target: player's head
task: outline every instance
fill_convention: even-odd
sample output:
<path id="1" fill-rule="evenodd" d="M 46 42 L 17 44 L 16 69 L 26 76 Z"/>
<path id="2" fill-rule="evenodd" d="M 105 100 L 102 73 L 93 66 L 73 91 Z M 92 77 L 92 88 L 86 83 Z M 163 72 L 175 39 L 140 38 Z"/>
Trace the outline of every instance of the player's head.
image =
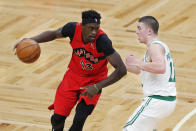
<path id="1" fill-rule="evenodd" d="M 136 34 L 138 35 L 139 39 L 140 42 L 145 43 L 149 36 L 154 36 L 154 35 L 156 36 L 158 34 L 159 24 L 157 20 L 152 16 L 143 16 L 145 17 L 141 17 L 138 22 Z"/>
<path id="2" fill-rule="evenodd" d="M 82 12 L 82 35 L 84 42 L 90 42 L 94 41 L 98 31 L 100 27 L 100 21 L 101 17 L 99 13 L 94 10 L 90 10 Z"/>

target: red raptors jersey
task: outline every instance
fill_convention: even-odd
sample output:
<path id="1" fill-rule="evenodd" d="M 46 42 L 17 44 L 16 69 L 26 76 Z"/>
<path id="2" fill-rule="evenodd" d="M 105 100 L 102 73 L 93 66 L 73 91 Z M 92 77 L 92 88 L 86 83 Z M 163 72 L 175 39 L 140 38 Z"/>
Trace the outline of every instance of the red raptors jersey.
<path id="1" fill-rule="evenodd" d="M 79 22 L 76 26 L 75 33 L 73 39 L 70 44 L 72 46 L 73 50 L 72 57 L 68 67 L 71 71 L 76 73 L 80 76 L 99 76 L 99 75 L 103 76 L 107 76 L 108 68 L 107 70 L 107 65 L 108 61 L 105 56 L 104 53 L 99 53 L 97 50 L 96 45 L 96 41 L 101 34 L 105 34 L 104 33 L 101 29 L 99 29 L 96 37 L 94 41 L 95 42 L 90 42 L 86 44 L 83 43 L 82 38 L 82 28 Z"/>

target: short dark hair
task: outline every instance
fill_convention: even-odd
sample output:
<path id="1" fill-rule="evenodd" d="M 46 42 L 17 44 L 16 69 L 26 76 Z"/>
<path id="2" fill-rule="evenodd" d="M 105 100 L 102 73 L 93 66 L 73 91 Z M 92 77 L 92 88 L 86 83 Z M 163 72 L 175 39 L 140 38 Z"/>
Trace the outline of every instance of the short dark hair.
<path id="1" fill-rule="evenodd" d="M 158 34 L 159 24 L 157 20 L 152 16 L 144 16 L 140 18 L 139 21 L 139 22 L 143 22 L 144 23 L 148 25 L 146 26 L 148 26 L 153 30 L 155 34 Z"/>
<path id="2" fill-rule="evenodd" d="M 94 10 L 86 10 L 88 11 L 83 11 L 82 14 L 82 25 L 84 25 L 88 23 L 95 23 L 100 24 L 101 15 L 96 11 Z"/>

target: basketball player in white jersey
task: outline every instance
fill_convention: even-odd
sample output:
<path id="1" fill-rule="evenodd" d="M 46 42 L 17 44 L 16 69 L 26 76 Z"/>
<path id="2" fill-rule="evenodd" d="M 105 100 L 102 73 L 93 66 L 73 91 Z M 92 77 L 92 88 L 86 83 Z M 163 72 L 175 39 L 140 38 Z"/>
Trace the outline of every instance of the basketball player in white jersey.
<path id="1" fill-rule="evenodd" d="M 128 120 L 123 129 L 123 131 L 156 131 L 157 127 L 160 120 L 170 115 L 174 111 L 176 104 L 176 96 L 175 79 L 175 75 L 174 66 L 170 51 L 167 45 L 158 39 L 158 33 L 159 23 L 154 17 L 150 16 L 145 16 L 141 18 L 140 17 L 137 27 L 136 33 L 140 42 L 146 44 L 146 52 L 144 56 L 143 61 L 139 61 L 136 56 L 132 54 L 126 58 L 125 63 L 128 71 L 137 74 L 141 73 L 141 80 L 144 97 L 141 104 L 135 111 Z"/>

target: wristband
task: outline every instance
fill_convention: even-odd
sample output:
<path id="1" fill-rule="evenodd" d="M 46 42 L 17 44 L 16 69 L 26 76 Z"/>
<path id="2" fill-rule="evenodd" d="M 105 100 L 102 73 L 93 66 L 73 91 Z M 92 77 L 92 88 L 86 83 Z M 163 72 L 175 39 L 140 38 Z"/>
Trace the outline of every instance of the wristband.
<path id="1" fill-rule="evenodd" d="M 100 90 L 98 89 L 96 84 L 93 85 L 98 92 Z"/>

